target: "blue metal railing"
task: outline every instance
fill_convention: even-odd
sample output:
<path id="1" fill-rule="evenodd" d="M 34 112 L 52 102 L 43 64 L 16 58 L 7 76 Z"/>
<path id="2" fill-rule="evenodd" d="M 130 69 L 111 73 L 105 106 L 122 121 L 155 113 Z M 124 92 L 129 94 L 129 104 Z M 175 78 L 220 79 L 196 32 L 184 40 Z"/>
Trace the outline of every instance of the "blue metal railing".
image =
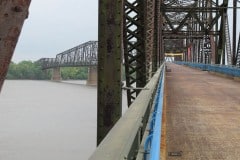
<path id="1" fill-rule="evenodd" d="M 158 87 L 156 93 L 156 95 L 154 105 L 154 111 L 153 111 L 150 123 L 149 134 L 145 141 L 144 148 L 146 155 L 145 153 L 144 159 L 147 160 L 159 160 L 160 158 L 160 151 L 161 137 L 162 119 L 163 100 L 164 88 L 164 78 L 165 80 L 164 68 L 161 74 Z"/>
<path id="2" fill-rule="evenodd" d="M 174 63 L 182 65 L 186 65 L 191 67 L 196 68 L 207 71 L 220 73 L 223 74 L 235 77 L 240 77 L 240 68 L 235 66 L 219 65 L 206 64 L 200 63 L 183 62 L 174 62 Z"/>

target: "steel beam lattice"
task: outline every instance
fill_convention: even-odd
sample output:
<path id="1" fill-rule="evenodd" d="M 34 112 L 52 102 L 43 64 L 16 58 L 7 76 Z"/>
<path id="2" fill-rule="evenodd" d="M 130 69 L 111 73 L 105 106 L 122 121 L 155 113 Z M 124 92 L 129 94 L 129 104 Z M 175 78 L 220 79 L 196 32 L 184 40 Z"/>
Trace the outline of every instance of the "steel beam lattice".
<path id="1" fill-rule="evenodd" d="M 145 37 L 144 30 L 145 32 L 144 23 L 145 19 L 144 18 L 144 2 L 140 0 L 124 0 L 124 17 L 123 26 L 124 54 L 124 60 L 126 76 L 126 85 L 129 89 L 128 88 L 127 93 L 128 107 L 132 103 L 140 91 L 134 88 L 138 87 L 144 87 L 147 81 L 146 80 L 146 65 L 145 42 Z"/>
<path id="2" fill-rule="evenodd" d="M 231 46 L 230 35 L 229 26 L 228 17 L 226 14 L 225 21 L 225 28 L 226 44 L 226 56 L 227 54 L 226 59 L 227 57 L 225 64 L 230 65 L 232 65 L 233 57 Z"/>

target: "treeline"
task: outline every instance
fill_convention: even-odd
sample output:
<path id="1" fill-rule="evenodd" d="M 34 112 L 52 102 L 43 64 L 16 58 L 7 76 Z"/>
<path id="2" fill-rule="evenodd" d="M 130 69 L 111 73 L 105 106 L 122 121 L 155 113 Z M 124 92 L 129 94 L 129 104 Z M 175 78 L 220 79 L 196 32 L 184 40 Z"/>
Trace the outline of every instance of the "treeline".
<path id="1" fill-rule="evenodd" d="M 47 70 L 42 70 L 40 65 L 36 62 L 28 61 L 22 61 L 18 63 L 11 62 L 10 64 L 6 78 L 9 79 L 21 79 L 40 80 L 50 80 L 52 75 L 52 71 L 51 69 Z M 86 67 L 73 67 L 69 68 L 65 67 L 67 68 L 61 68 L 61 75 L 63 80 L 72 79 L 76 80 L 77 79 L 83 80 L 88 78 L 88 68 Z"/>
<path id="2" fill-rule="evenodd" d="M 11 62 L 10 64 L 6 78 L 9 79 L 23 79 L 38 80 L 51 79 L 51 75 L 50 71 L 43 71 L 38 63 L 30 61 L 22 61 L 18 63 Z"/>

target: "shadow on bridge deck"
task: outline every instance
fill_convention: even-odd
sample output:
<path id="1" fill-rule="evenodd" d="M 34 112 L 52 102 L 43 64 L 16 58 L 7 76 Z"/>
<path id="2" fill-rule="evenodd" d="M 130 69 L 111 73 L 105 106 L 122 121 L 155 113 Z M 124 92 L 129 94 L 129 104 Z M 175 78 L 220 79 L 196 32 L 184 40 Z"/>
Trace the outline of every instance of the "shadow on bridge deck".
<path id="1" fill-rule="evenodd" d="M 168 160 L 209 160 L 234 160 L 239 159 L 240 155 L 240 83 L 230 79 L 224 78 L 207 73 L 209 72 L 192 69 L 184 66 L 168 63 L 167 65 L 171 70 L 171 72 L 167 72 L 166 76 L 167 112 L 167 153 L 172 152 L 167 157 Z M 180 156 L 175 156 L 181 153 Z"/>

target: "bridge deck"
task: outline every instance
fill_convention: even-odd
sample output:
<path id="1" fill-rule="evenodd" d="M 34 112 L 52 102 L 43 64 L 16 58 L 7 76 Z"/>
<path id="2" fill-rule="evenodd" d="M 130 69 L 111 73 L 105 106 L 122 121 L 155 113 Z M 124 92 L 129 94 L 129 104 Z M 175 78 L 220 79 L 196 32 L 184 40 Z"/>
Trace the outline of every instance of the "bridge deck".
<path id="1" fill-rule="evenodd" d="M 167 160 L 209 160 L 229 160 L 240 159 L 240 86 L 240 82 L 210 74 L 207 72 L 193 69 L 186 67 L 173 64 L 167 64 L 168 68 L 170 68 L 172 72 L 167 72 L 166 81 L 167 103 L 167 124 L 166 122 L 167 130 L 167 153 L 172 152 L 177 152 L 182 151 L 182 156 L 167 156 Z"/>

